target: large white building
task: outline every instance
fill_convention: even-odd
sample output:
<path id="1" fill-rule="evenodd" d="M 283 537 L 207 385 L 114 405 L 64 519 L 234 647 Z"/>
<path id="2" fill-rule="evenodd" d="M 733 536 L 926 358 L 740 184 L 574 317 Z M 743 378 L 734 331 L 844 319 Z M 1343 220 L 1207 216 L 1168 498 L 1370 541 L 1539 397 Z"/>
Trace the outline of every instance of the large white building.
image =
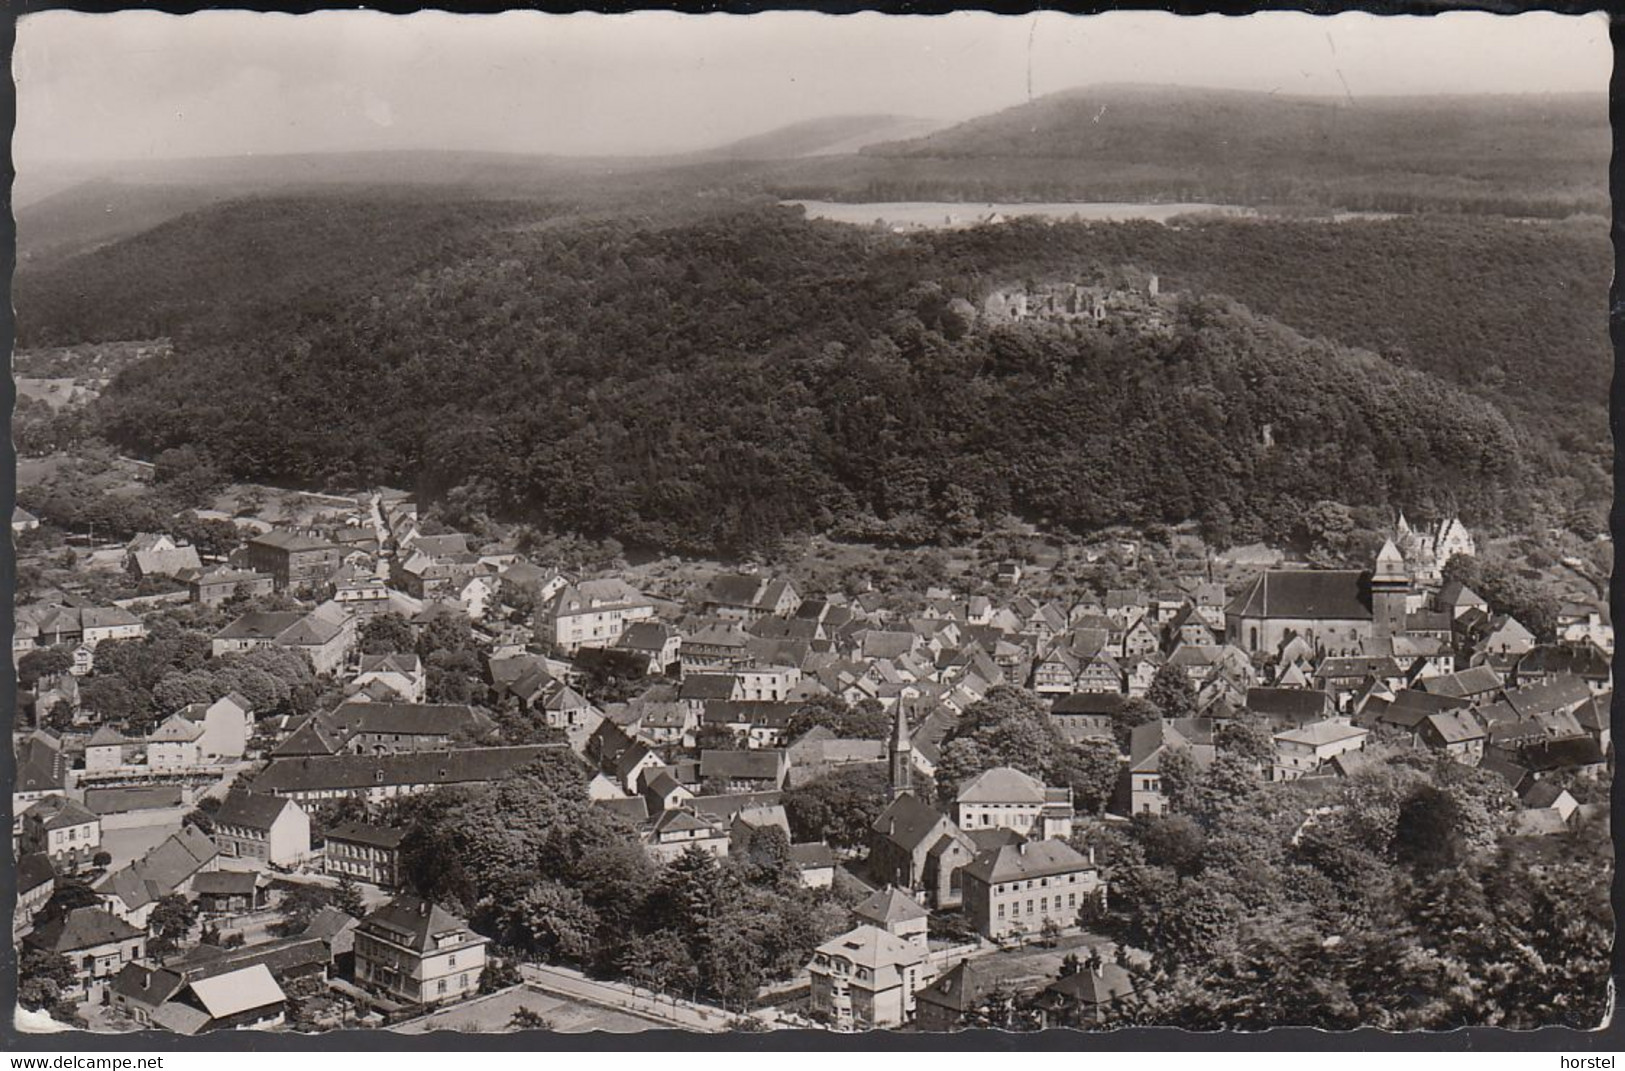
<path id="1" fill-rule="evenodd" d="M 926 950 L 919 944 L 872 925 L 864 924 L 817 947 L 809 967 L 812 1008 L 840 1030 L 862 1030 L 900 1026 L 913 1016 L 916 992 L 928 984 Z"/>
<path id="2" fill-rule="evenodd" d="M 538 642 L 572 654 L 582 646 L 607 647 L 613 646 L 628 626 L 634 622 L 651 619 L 655 612 L 653 604 L 639 591 L 619 579 L 610 578 L 567 585 L 536 615 L 535 634 Z"/>
<path id="3" fill-rule="evenodd" d="M 1274 766 L 1274 781 L 1294 780 L 1313 773 L 1323 764 L 1342 754 L 1363 748 L 1369 731 L 1335 719 L 1327 719 L 1274 735 L 1276 754 Z"/>
<path id="4" fill-rule="evenodd" d="M 1011 829 L 1025 837 L 1041 839 L 1070 837 L 1073 807 L 1071 790 L 1067 788 L 1048 788 L 1038 779 L 1011 767 L 996 767 L 982 773 L 961 786 L 955 802 L 955 821 L 962 830 Z"/>

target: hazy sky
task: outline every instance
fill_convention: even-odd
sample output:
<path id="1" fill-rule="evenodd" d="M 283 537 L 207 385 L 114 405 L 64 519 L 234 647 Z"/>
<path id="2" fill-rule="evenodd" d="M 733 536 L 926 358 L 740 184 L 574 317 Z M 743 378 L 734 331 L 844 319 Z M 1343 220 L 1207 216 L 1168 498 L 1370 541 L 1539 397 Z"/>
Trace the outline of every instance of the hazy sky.
<path id="1" fill-rule="evenodd" d="M 1120 12 L 1085 18 L 1051 14 L 1015 18 L 967 12 L 944 17 L 832 16 L 795 12 L 745 16 L 503 14 L 492 16 L 334 12 L 300 16 L 220 11 L 178 17 L 138 11 L 99 16 L 52 11 L 21 19 L 14 57 L 19 113 L 13 149 L 19 170 L 44 162 L 395 148 L 435 148 L 591 154 L 666 152 L 714 145 L 794 121 L 830 115 L 886 113 L 954 121 L 1019 103 L 1034 95 L 1099 82 L 1141 81 L 1322 94 L 1606 91 L 1611 59 L 1604 17 L 1568 18 L 1542 13 L 1505 17 L 1475 13 L 1385 19 L 1358 13 L 1325 18 L 1278 12 L 1241 18 Z"/>

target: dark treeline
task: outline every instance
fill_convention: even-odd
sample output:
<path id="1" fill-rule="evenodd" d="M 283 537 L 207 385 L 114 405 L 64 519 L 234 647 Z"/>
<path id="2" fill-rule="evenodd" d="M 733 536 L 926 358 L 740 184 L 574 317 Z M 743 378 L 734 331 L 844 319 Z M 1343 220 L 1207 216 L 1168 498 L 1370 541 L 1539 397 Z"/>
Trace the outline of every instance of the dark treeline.
<path id="1" fill-rule="evenodd" d="M 1481 520 L 1527 515 L 1564 486 L 1526 462 L 1574 466 L 1549 440 L 1527 448 L 1500 411 L 1416 367 L 1470 384 L 1495 360 L 1514 373 L 1531 331 L 1560 357 L 1523 404 L 1578 409 L 1591 348 L 1581 297 L 1561 296 L 1574 264 L 1537 274 L 1583 240 L 1559 229 L 1401 222 L 1337 227 L 1303 224 L 1013 226 L 899 237 L 800 219 L 785 209 L 730 211 L 672 226 L 640 220 L 563 221 L 515 204 L 353 206 L 331 198 L 253 201 L 198 214 L 19 285 L 25 331 L 63 342 L 85 314 L 89 338 L 173 328 L 177 351 L 120 373 L 94 413 L 109 440 L 145 455 L 192 442 L 236 476 L 311 485 L 405 484 L 455 507 L 681 551 L 743 551 L 812 530 L 902 542 L 971 537 L 1009 511 L 1065 529 L 1201 518 L 1218 539 L 1279 535 L 1314 501 L 1459 509 Z M 1126 264 L 1159 271 L 1181 297 L 1167 309 L 1165 332 L 1114 320 L 1099 328 L 989 327 L 960 302 L 1017 279 L 1075 276 Z M 1448 258 L 1507 247 L 1531 273 L 1523 310 L 1501 314 L 1501 279 L 1451 270 L 1462 292 L 1434 303 L 1414 295 Z M 1408 368 L 1300 335 L 1226 299 L 1197 293 L 1227 291 L 1310 332 L 1377 346 L 1395 321 Z M 260 252 L 248 267 L 225 267 L 245 241 Z M 1536 321 L 1516 334 L 1495 326 L 1522 317 Z"/>

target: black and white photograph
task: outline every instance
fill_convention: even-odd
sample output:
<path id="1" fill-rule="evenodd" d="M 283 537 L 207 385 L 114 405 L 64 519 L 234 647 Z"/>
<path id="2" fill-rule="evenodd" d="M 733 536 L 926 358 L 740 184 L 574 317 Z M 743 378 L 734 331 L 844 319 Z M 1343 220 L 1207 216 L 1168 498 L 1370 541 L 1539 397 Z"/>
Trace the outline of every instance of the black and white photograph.
<path id="1" fill-rule="evenodd" d="M 1104 1046 L 1128 1030 L 1597 1031 L 1613 1017 L 1612 627 L 1609 24 L 1606 15 L 1293 13 L 605 14 L 33 10 L 15 22 L 11 787 L 17 1036 L 58 1053 L 73 1035 L 321 1035 L 568 1034 L 811 1032 L 943 1044 L 967 1029 Z"/>

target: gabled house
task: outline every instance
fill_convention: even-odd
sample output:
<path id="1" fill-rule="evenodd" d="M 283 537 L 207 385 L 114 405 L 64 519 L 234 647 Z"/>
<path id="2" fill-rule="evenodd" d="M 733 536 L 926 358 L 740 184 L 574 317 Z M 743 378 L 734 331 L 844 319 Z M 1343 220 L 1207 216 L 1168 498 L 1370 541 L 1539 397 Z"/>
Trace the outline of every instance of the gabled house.
<path id="1" fill-rule="evenodd" d="M 179 772 L 193 769 L 203 764 L 199 744 L 205 733 L 204 725 L 178 712 L 167 718 L 148 735 L 146 743 L 147 765 L 151 772 Z"/>
<path id="2" fill-rule="evenodd" d="M 16 899 L 12 925 L 14 944 L 31 928 L 35 916 L 49 901 L 55 890 L 56 872 L 48 857 L 42 853 L 23 854 L 17 861 L 16 874 Z"/>
<path id="3" fill-rule="evenodd" d="M 232 692 L 209 704 L 190 704 L 178 713 L 201 728 L 203 732 L 196 738 L 197 758 L 206 765 L 239 760 L 243 757 L 253 730 L 252 707 L 251 702 L 237 692 Z"/>
<path id="4" fill-rule="evenodd" d="M 1168 813 L 1168 802 L 1163 790 L 1161 765 L 1164 757 L 1176 751 L 1185 751 L 1199 767 L 1211 765 L 1215 755 L 1211 725 L 1206 719 L 1159 719 L 1136 727 L 1131 734 L 1130 759 L 1125 776 L 1128 787 L 1127 800 L 1129 814 L 1149 813 L 1159 815 Z"/>
<path id="5" fill-rule="evenodd" d="M 654 819 L 644 837 L 645 852 L 658 863 L 669 863 L 693 847 L 716 857 L 726 856 L 730 848 L 729 832 L 719 824 L 687 808 L 679 807 L 659 812 Z"/>
<path id="6" fill-rule="evenodd" d="M 643 661 L 646 675 L 657 676 L 669 674 L 679 665 L 682 637 L 676 630 L 661 622 L 645 621 L 635 623 L 626 629 L 616 643 L 616 649 L 631 653 Z"/>
<path id="7" fill-rule="evenodd" d="M 765 616 L 787 617 L 796 614 L 802 600 L 788 581 L 762 576 L 739 574 L 723 574 L 714 578 L 707 589 L 704 603 L 705 613 L 730 620 L 753 621 Z"/>
<path id="8" fill-rule="evenodd" d="M 201 572 L 202 566 L 197 549 L 190 545 L 178 546 L 166 538 L 167 545 L 129 551 L 126 555 L 126 567 L 130 574 L 137 579 L 156 577 L 176 578 L 183 575 Z"/>
<path id="9" fill-rule="evenodd" d="M 37 731 L 16 745 L 16 774 L 12 789 L 12 810 L 14 815 L 19 815 L 31 805 L 49 796 L 65 794 L 70 762 L 63 753 L 61 741 L 47 732 Z"/>
<path id="10" fill-rule="evenodd" d="M 285 1021 L 287 996 L 264 964 L 255 964 L 231 972 L 198 979 L 183 986 L 175 996 L 154 1010 L 151 1019 L 152 1025 L 177 1033 L 190 1036 L 226 1029 L 259 1029 L 277 1026 Z"/>
<path id="11" fill-rule="evenodd" d="M 1418 726 L 1418 738 L 1428 747 L 1444 752 L 1453 759 L 1466 765 L 1477 765 L 1484 755 L 1487 733 L 1483 725 L 1470 710 L 1455 710 L 1428 715 Z"/>
<path id="12" fill-rule="evenodd" d="M 1048 788 L 1038 779 L 1011 767 L 996 767 L 980 774 L 960 786 L 956 799 L 954 818 L 959 828 L 966 832 L 990 828 L 1007 828 L 1033 839 L 1066 838 L 1071 834 L 1073 811 L 1071 788 Z"/>
<path id="13" fill-rule="evenodd" d="M 403 894 L 364 917 L 354 933 L 355 978 L 360 985 L 399 1003 L 410 1005 L 434 1005 L 464 999 L 477 993 L 486 961 L 487 938 L 475 934 L 464 920 L 457 918 L 436 904 Z"/>
<path id="14" fill-rule="evenodd" d="M 231 792 L 222 803 L 214 818 L 215 830 L 213 838 L 222 856 L 281 866 L 294 866 L 307 860 L 311 853 L 310 822 L 308 814 L 291 798 L 251 792 Z"/>
<path id="15" fill-rule="evenodd" d="M 1274 734 L 1275 753 L 1273 781 L 1290 781 L 1324 772 L 1333 759 L 1363 748 L 1370 731 L 1333 718 L 1313 722 Z"/>
<path id="16" fill-rule="evenodd" d="M 51 795 L 33 804 L 20 815 L 21 831 L 20 845 L 23 853 L 40 853 L 49 858 L 57 874 L 69 874 L 88 866 L 102 843 L 102 819 L 78 803 L 58 795 Z"/>
<path id="17" fill-rule="evenodd" d="M 218 851 L 213 841 L 195 827 L 187 825 L 143 856 L 121 869 L 107 875 L 93 886 L 104 909 L 138 927 L 144 928 L 156 903 L 166 895 L 189 892 L 197 875 L 218 869 Z"/>
<path id="18" fill-rule="evenodd" d="M 380 683 L 402 702 L 424 703 L 426 695 L 426 675 L 422 662 L 415 653 L 387 653 L 383 654 L 361 654 L 358 674 L 347 685 L 346 692 L 361 693 L 373 682 Z"/>
<path id="19" fill-rule="evenodd" d="M 27 947 L 60 954 L 66 958 L 73 972 L 73 984 L 62 996 L 70 1000 L 78 998 L 97 1000 L 109 982 L 126 964 L 145 956 L 146 934 L 125 920 L 98 907 L 85 906 L 71 909 L 59 916 L 41 924 L 22 940 Z"/>
<path id="20" fill-rule="evenodd" d="M 1117 964 L 1097 961 L 1083 966 L 1072 974 L 1063 976 L 1045 988 L 1036 1001 L 1040 1009 L 1044 1027 L 1088 1028 L 1101 1026 L 1117 1019 L 1124 1009 L 1131 1007 L 1140 1000 L 1128 970 Z"/>
<path id="21" fill-rule="evenodd" d="M 249 871 L 229 871 L 217 870 L 200 874 L 194 879 L 192 891 L 196 897 L 200 911 L 207 916 L 238 916 L 263 908 L 267 902 L 268 884 L 256 873 Z"/>

